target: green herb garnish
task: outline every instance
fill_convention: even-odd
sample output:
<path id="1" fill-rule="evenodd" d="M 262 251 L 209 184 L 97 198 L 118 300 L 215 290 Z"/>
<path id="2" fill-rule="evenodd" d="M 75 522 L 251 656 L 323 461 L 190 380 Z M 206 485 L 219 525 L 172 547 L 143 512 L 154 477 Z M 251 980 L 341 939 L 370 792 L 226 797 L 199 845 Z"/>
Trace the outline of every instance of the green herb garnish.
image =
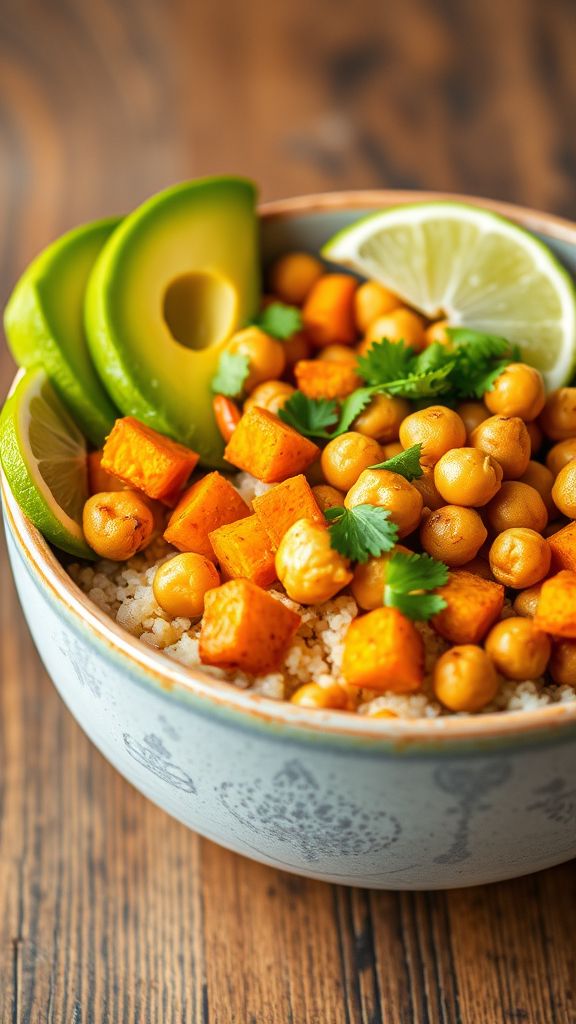
<path id="1" fill-rule="evenodd" d="M 238 398 L 243 392 L 245 383 L 249 373 L 249 359 L 245 355 L 223 352 L 220 356 L 217 372 L 212 380 L 211 386 L 214 393 L 219 394 L 232 398 Z"/>
<path id="2" fill-rule="evenodd" d="M 371 556 L 376 557 L 392 549 L 398 538 L 398 528 L 390 519 L 390 513 L 388 509 L 363 503 L 350 509 L 339 507 L 328 508 L 325 512 L 325 517 L 330 523 L 329 530 L 331 546 L 342 555 L 356 562 L 366 562 Z"/>
<path id="3" fill-rule="evenodd" d="M 407 617 L 416 620 L 426 620 L 446 607 L 446 601 L 441 596 L 427 592 L 444 585 L 448 580 L 448 566 L 426 554 L 405 554 L 397 551 L 391 557 L 387 564 L 384 594 L 384 604 L 388 607 L 395 607 Z"/>
<path id="4" fill-rule="evenodd" d="M 339 417 L 337 401 L 325 399 L 313 399 L 296 390 L 290 397 L 279 411 L 278 415 L 286 423 L 305 436 L 317 438 L 328 438 L 334 436 L 326 429 L 335 425 Z"/>
<path id="5" fill-rule="evenodd" d="M 262 310 L 252 323 L 271 336 L 279 340 L 286 340 L 302 328 L 302 315 L 298 308 L 278 302 L 272 302 Z"/>
<path id="6" fill-rule="evenodd" d="M 396 473 L 402 476 L 409 481 L 420 478 L 423 474 L 423 470 L 420 461 L 422 450 L 422 443 L 417 443 L 402 452 L 379 464 L 369 467 L 370 469 L 381 470 L 381 469 Z"/>

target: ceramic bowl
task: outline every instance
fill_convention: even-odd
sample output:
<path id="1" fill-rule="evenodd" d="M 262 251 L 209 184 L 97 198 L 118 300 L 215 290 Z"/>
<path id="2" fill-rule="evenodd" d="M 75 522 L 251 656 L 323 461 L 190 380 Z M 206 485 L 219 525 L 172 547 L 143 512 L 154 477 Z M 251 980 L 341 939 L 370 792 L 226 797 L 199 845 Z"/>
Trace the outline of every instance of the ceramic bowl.
<path id="1" fill-rule="evenodd" d="M 314 712 L 249 694 L 180 666 L 131 637 L 96 608 L 72 582 L 47 544 L 22 514 L 3 482 L 3 496 L 8 548 L 22 608 L 43 661 L 68 708 L 100 751 L 134 786 L 172 816 L 213 841 L 259 861 L 314 878 L 359 886 L 398 889 L 432 889 L 473 885 L 518 876 L 565 861 L 576 855 L 576 704 L 549 706 L 533 712 L 414 721 L 372 720 L 339 712 Z M 432 197 L 415 193 L 361 192 L 302 198 L 269 204 L 261 209 L 265 255 L 298 247 L 315 249 L 334 232 L 362 214 L 387 205 Z M 485 203 L 541 235 L 572 270 L 576 270 L 576 227 L 552 217 L 513 207 Z"/>

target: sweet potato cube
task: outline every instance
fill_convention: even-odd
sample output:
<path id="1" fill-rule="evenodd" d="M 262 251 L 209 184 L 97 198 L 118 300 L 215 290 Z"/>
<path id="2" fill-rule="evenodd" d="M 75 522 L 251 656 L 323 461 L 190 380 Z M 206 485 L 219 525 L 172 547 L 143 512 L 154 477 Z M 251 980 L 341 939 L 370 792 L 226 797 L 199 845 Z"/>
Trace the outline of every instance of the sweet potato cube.
<path id="1" fill-rule="evenodd" d="M 252 582 L 245 579 L 234 579 L 206 593 L 199 647 L 200 659 L 204 664 L 236 668 L 255 675 L 271 671 L 279 667 L 284 653 L 300 624 L 300 616 Z"/>
<path id="2" fill-rule="evenodd" d="M 132 417 L 125 417 L 117 420 L 104 446 L 101 464 L 103 469 L 133 487 L 142 491 L 150 498 L 157 499 L 170 506 L 175 504 L 182 489 L 199 460 L 199 454 L 161 434 Z"/>
<path id="3" fill-rule="evenodd" d="M 412 622 L 394 608 L 382 607 L 354 620 L 349 627 L 345 638 L 342 671 L 347 682 L 355 686 L 380 691 L 394 691 L 400 693 L 414 692 L 421 688 L 424 676 L 424 648 L 422 639 Z"/>
<path id="4" fill-rule="evenodd" d="M 266 482 L 280 482 L 305 470 L 319 456 L 319 447 L 304 437 L 274 414 L 260 407 L 254 407 L 243 415 L 225 450 L 225 458 L 233 465 L 250 473 L 257 478 Z"/>
<path id="5" fill-rule="evenodd" d="M 124 490 L 126 486 L 124 482 L 102 468 L 102 449 L 88 453 L 87 458 L 87 467 L 89 491 L 91 495 L 97 494 L 103 492 L 111 492 Z"/>
<path id="6" fill-rule="evenodd" d="M 430 620 L 433 627 L 441 636 L 454 644 L 478 644 L 502 612 L 504 598 L 504 587 L 500 584 L 464 570 L 455 570 L 449 574 L 449 581 L 435 592 L 447 602 L 445 608 Z"/>
<path id="7" fill-rule="evenodd" d="M 165 540 L 181 551 L 201 554 L 210 559 L 215 557 L 209 534 L 222 526 L 232 523 L 249 515 L 249 507 L 230 482 L 216 471 L 206 475 L 185 491 L 170 517 L 164 536 Z"/>
<path id="8" fill-rule="evenodd" d="M 357 374 L 354 365 L 342 362 L 323 360 L 302 360 L 295 365 L 294 372 L 298 388 L 307 396 L 314 399 L 333 399 L 344 398 L 361 386 L 361 380 Z"/>
<path id="9" fill-rule="evenodd" d="M 269 536 L 257 515 L 252 515 L 218 529 L 210 533 L 210 540 L 215 555 L 220 565 L 224 579 L 245 578 L 262 587 L 269 586 L 277 577 L 275 566 L 275 558 Z"/>
<path id="10" fill-rule="evenodd" d="M 576 572 L 565 570 L 546 580 L 542 586 L 534 620 L 536 626 L 546 632 L 560 637 L 571 638 L 576 638 Z"/>
<path id="11" fill-rule="evenodd" d="M 557 571 L 564 570 L 569 570 L 576 571 L 576 522 L 571 522 L 554 534 L 548 537 L 548 543 L 550 547 L 552 556 L 552 568 Z"/>
<path id="12" fill-rule="evenodd" d="M 286 531 L 298 520 L 305 519 L 320 523 L 325 523 L 324 516 L 319 507 L 309 483 L 303 475 L 298 475 L 288 479 L 253 499 L 253 508 L 269 537 L 274 548 L 278 546 Z"/>

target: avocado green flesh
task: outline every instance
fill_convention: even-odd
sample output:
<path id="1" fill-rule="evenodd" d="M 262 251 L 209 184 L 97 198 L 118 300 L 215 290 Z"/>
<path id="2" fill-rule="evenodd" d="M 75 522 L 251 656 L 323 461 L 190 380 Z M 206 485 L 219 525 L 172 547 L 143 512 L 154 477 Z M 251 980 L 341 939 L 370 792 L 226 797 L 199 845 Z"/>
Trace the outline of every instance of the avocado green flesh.
<path id="1" fill-rule="evenodd" d="M 234 178 L 213 178 L 179 185 L 155 196 L 127 218 L 106 244 L 97 262 L 87 289 L 85 319 L 90 351 L 110 395 L 125 415 L 131 415 L 197 450 L 204 465 L 222 466 L 223 443 L 213 417 L 211 381 L 217 369 L 219 357 L 232 332 L 242 326 L 256 312 L 259 298 L 259 250 L 254 188 L 250 182 Z"/>
<path id="2" fill-rule="evenodd" d="M 99 446 L 109 432 L 117 413 L 94 368 L 87 345 L 83 321 L 84 300 L 87 283 L 96 260 L 103 246 L 119 223 L 118 218 L 88 224 L 66 234 L 48 247 L 34 260 L 19 280 L 6 307 L 4 323 L 9 346 L 17 363 L 27 368 L 42 366 L 52 382 L 59 396 L 85 434 L 94 445 Z"/>

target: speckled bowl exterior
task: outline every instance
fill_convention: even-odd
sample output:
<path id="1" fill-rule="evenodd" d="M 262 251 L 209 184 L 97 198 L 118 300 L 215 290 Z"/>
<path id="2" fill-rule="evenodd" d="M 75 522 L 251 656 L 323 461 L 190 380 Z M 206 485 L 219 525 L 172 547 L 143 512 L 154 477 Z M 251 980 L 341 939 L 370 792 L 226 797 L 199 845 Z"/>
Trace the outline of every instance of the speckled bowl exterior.
<path id="1" fill-rule="evenodd" d="M 39 653 L 69 710 L 105 757 L 140 791 L 181 822 L 218 843 L 254 859 L 309 877 L 353 885 L 395 889 L 438 889 L 480 884 L 530 873 L 576 856 L 576 705 L 556 705 L 533 712 L 438 719 L 430 721 L 371 720 L 338 712 L 316 712 L 266 700 L 178 665 L 130 637 L 87 600 L 67 574 L 42 538 L 23 516 L 3 481 L 3 504 L 9 553 L 21 604 Z M 386 205 L 432 197 L 416 193 L 364 192 L 309 197 L 270 204 L 261 211 L 266 255 L 296 247 L 314 249 L 357 216 Z M 576 227 L 554 218 L 513 207 L 487 203 L 541 235 L 574 271 L 576 267 Z"/>

